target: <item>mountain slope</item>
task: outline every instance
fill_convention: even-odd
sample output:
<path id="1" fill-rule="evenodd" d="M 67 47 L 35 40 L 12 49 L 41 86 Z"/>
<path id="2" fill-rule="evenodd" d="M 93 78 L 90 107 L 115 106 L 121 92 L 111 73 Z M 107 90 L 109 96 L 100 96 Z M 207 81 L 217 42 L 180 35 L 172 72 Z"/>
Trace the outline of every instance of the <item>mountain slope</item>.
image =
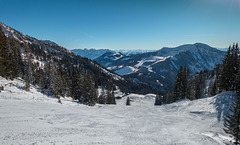
<path id="1" fill-rule="evenodd" d="M 144 84 L 148 84 L 154 88 L 163 91 L 167 90 L 173 87 L 173 84 L 175 80 L 176 74 L 180 66 L 185 66 L 185 65 L 189 68 L 191 73 L 194 74 L 202 70 L 210 70 L 216 65 L 221 63 L 225 54 L 226 53 L 211 47 L 205 44 L 197 43 L 195 44 L 190 44 L 184 45 L 174 48 L 163 48 L 159 51 L 146 53 L 135 55 L 125 55 L 118 59 L 113 59 L 111 60 L 107 58 L 108 54 L 101 56 L 95 60 L 110 70 L 111 70 L 125 77 L 136 81 Z M 110 54 L 110 58 L 111 56 L 114 54 Z"/>
<path id="2" fill-rule="evenodd" d="M 66 98 L 61 98 L 63 104 L 59 104 L 56 99 L 49 97 L 38 92 L 37 88 L 32 87 L 31 92 L 27 92 L 21 89 L 24 85 L 23 80 L 17 79 L 13 81 L 9 81 L 5 80 L 0 77 L 0 85 L 4 85 L 5 90 L 0 93 L 0 126 L 1 130 L 0 139 L 0 144 L 110 144 L 118 145 L 127 144 L 183 144 L 206 145 L 217 145 L 232 144 L 230 138 L 223 132 L 223 115 L 227 113 L 229 105 L 234 99 L 236 95 L 230 92 L 225 92 L 216 96 L 193 101 L 185 100 L 170 104 L 161 106 L 153 106 L 154 100 L 154 94 L 143 95 L 131 94 L 117 101 L 117 105 L 98 105 L 91 107 L 76 103 Z M 131 106 L 126 106 L 125 103 L 128 96 L 135 102 L 131 102 Z"/>
<path id="3" fill-rule="evenodd" d="M 43 92 L 50 92 L 53 96 L 63 95 L 72 95 L 77 90 L 76 85 L 81 85 L 78 83 L 80 79 L 92 79 L 95 83 L 95 87 L 103 85 L 111 84 L 112 88 L 117 86 L 124 91 L 126 80 L 120 76 L 108 70 L 97 63 L 89 59 L 80 57 L 72 52 L 52 41 L 46 40 L 42 41 L 32 37 L 25 35 L 6 25 L 0 22 L 1 38 L 4 45 L 0 49 L 5 50 L 11 64 L 14 64 L 14 71 L 19 77 L 23 78 L 25 77 L 32 84 L 37 84 L 41 86 Z M 87 84 L 87 81 L 83 82 Z"/>

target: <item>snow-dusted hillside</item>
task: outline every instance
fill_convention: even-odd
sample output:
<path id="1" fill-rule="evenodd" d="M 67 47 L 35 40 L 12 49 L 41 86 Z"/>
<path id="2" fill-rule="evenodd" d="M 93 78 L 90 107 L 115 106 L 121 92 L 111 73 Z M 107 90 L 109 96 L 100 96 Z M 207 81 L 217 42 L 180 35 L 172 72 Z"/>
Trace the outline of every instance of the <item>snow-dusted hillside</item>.
<path id="1" fill-rule="evenodd" d="M 21 80 L 8 81 L 0 78 L 0 86 L 3 85 L 6 89 L 0 93 L 0 144 L 91 144 L 107 144 L 111 145 L 134 144 L 150 145 L 155 144 L 180 144 L 203 145 L 216 145 L 231 144 L 228 137 L 223 130 L 223 119 L 222 115 L 226 112 L 231 101 L 235 98 L 235 94 L 230 92 L 226 92 L 219 95 L 194 101 L 184 100 L 175 103 L 162 106 L 153 106 L 155 94 L 144 95 L 130 94 L 129 96 L 133 101 L 130 106 L 125 106 L 126 97 L 117 101 L 117 105 L 98 105 L 91 107 L 74 102 L 70 99 L 66 98 L 61 98 L 63 104 L 58 103 L 57 99 L 39 93 L 36 87 L 32 87 L 30 92 L 23 91 L 24 85 Z"/>

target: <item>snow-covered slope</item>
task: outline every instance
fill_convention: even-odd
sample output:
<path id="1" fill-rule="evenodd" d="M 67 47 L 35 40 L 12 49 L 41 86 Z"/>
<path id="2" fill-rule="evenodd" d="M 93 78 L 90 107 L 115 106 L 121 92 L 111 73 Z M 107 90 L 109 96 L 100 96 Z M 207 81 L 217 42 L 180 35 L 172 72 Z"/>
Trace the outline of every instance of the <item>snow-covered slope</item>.
<path id="1" fill-rule="evenodd" d="M 118 59 L 108 59 L 114 54 L 105 54 L 95 60 L 109 69 L 121 75 L 125 75 L 126 78 L 132 79 L 138 82 L 141 82 L 145 84 L 148 84 L 158 90 L 163 91 L 173 87 L 173 83 L 174 83 L 177 72 L 180 66 L 187 66 L 192 74 L 204 70 L 210 70 L 216 65 L 222 63 L 222 60 L 225 54 L 225 52 L 219 50 L 211 47 L 205 44 L 199 43 L 194 44 L 188 44 L 184 45 L 174 48 L 169 48 L 165 47 L 158 51 L 133 55 L 124 55 Z"/>
<path id="2" fill-rule="evenodd" d="M 218 145 L 231 144 L 229 138 L 223 131 L 223 114 L 225 114 L 231 101 L 235 99 L 235 94 L 230 92 L 226 92 L 216 96 L 192 101 L 186 100 L 182 100 L 176 103 L 160 106 L 153 106 L 155 95 L 151 94 L 145 95 L 130 94 L 129 96 L 133 101 L 130 106 L 125 106 L 126 96 L 117 101 L 117 105 L 98 105 L 91 107 L 76 103 L 67 98 L 61 98 L 63 104 L 58 103 L 57 99 L 46 96 L 39 93 L 36 87 L 32 87 L 30 92 L 26 92 L 22 90 L 24 83 L 20 80 L 8 81 L 0 78 L 0 86 L 3 85 L 6 89 L 0 93 L 0 126 L 1 130 L 0 137 L 0 144 L 75 144 L 107 144 L 111 145 L 134 144 L 148 145 L 169 144 L 214 145 Z"/>

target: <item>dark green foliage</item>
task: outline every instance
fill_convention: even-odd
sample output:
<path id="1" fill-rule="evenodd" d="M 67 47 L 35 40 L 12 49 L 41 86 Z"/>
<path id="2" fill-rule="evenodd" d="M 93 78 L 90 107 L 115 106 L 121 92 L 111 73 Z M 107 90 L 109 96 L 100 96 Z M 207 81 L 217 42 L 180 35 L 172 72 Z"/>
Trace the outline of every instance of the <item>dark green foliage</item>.
<path id="1" fill-rule="evenodd" d="M 72 76 L 73 76 L 72 79 L 72 84 L 71 82 L 72 86 L 71 88 L 72 92 L 72 95 L 75 100 L 80 100 L 78 101 L 83 102 L 85 101 L 83 97 L 84 93 L 83 95 L 84 89 L 84 82 L 85 70 L 81 71 L 83 72 L 81 73 L 78 71 L 74 69 Z"/>
<path id="2" fill-rule="evenodd" d="M 240 96 L 238 95 L 236 102 L 233 102 L 232 106 L 229 113 L 228 114 L 225 118 L 225 120 L 224 127 L 225 125 L 224 131 L 228 134 L 229 134 L 234 138 L 235 142 L 236 145 L 240 143 L 239 140 L 240 142 Z"/>
<path id="3" fill-rule="evenodd" d="M 129 106 L 131 105 L 130 100 L 129 96 L 128 98 L 127 96 L 126 105 Z"/>
<path id="4" fill-rule="evenodd" d="M 25 77 L 25 91 L 30 91 L 30 84 L 28 76 L 25 74 L 24 79 Z"/>
<path id="5" fill-rule="evenodd" d="M 108 84 L 107 89 L 106 103 L 107 104 L 112 104 L 112 99 L 111 88 L 110 84 Z"/>
<path id="6" fill-rule="evenodd" d="M 178 101 L 177 100 L 186 98 L 190 95 L 188 95 L 188 91 L 186 90 L 188 90 L 187 86 L 188 88 L 189 70 L 187 70 L 186 65 L 183 69 L 182 65 L 179 70 L 178 71 L 178 72 L 174 86 L 174 101 Z"/>
<path id="7" fill-rule="evenodd" d="M 218 90 L 217 85 L 217 80 L 215 80 L 213 86 L 212 86 L 210 94 L 213 96 L 217 94 Z"/>
<path id="8" fill-rule="evenodd" d="M 9 49 L 8 48 L 9 43 L 6 37 L 2 31 L 1 26 L 0 29 L 0 69 L 1 67 L 0 72 L 0 76 L 1 76 L 7 79 L 11 79 L 11 80 L 15 78 L 17 76 L 16 63 L 13 52 L 11 51 L 12 49 L 13 48 Z"/>
<path id="9" fill-rule="evenodd" d="M 112 95 L 111 93 L 112 100 L 112 104 L 116 104 L 115 96 L 114 91 L 114 89 L 112 89 Z"/>
<path id="10" fill-rule="evenodd" d="M 86 101 L 88 105 L 93 106 L 97 103 L 98 100 L 97 95 L 97 89 L 95 88 L 95 84 L 91 74 L 89 73 L 88 73 L 86 78 L 85 76 L 85 80 L 84 80 L 86 84 L 85 85 L 85 95 L 84 93 L 85 101 Z"/>
<path id="11" fill-rule="evenodd" d="M 156 95 L 155 101 L 154 105 L 162 105 L 163 103 L 163 97 L 159 95 Z"/>
<path id="12" fill-rule="evenodd" d="M 106 104 L 106 95 L 104 86 L 102 86 L 101 93 L 99 97 L 99 99 L 98 103 L 101 104 Z"/>
<path id="13" fill-rule="evenodd" d="M 40 72 L 39 76 L 40 74 L 39 79 L 39 86 L 41 90 L 42 94 L 44 91 L 44 86 L 45 88 L 44 84 L 43 75 L 41 72 Z"/>
<path id="14" fill-rule="evenodd" d="M 106 104 L 116 104 L 115 98 L 114 94 L 113 89 L 110 85 L 111 84 L 108 84 L 107 88 L 107 92 L 106 96 L 107 94 L 106 99 Z"/>
<path id="15" fill-rule="evenodd" d="M 234 45 L 233 43 L 233 47 L 229 46 L 229 48 L 225 57 L 223 61 L 222 68 L 219 80 L 220 85 L 219 83 L 220 90 L 231 91 L 235 91 L 236 89 L 237 83 L 236 76 L 239 70 L 239 57 L 238 59 L 239 49 L 238 44 Z"/>
<path id="16" fill-rule="evenodd" d="M 194 78 L 189 75 L 189 70 L 186 71 L 186 69 L 180 68 L 178 73 L 177 78 L 178 81 L 176 81 L 174 90 L 170 90 L 163 94 L 163 102 L 166 103 L 170 103 L 174 102 L 179 99 L 188 98 L 186 99 L 193 100 L 198 99 L 215 92 L 216 93 L 220 92 L 219 91 L 218 86 L 218 78 L 221 67 L 221 65 L 217 65 L 214 69 L 209 72 L 206 70 L 195 74 Z M 211 80 L 211 83 L 209 83 L 209 88 L 211 89 L 206 89 L 206 84 L 207 80 Z M 186 76 L 183 75 L 186 74 Z M 215 89 L 214 87 L 215 84 Z"/>

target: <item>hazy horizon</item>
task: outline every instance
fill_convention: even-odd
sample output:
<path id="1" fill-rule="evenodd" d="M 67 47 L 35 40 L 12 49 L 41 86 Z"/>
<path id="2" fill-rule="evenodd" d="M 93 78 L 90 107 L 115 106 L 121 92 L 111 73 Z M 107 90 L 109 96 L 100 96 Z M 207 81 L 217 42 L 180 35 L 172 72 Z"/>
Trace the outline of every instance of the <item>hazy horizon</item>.
<path id="1" fill-rule="evenodd" d="M 240 28 L 239 30 L 240 21 L 239 17 L 240 13 L 240 0 L 181 0 L 183 1 L 175 0 L 168 1 L 154 0 L 149 1 L 145 0 L 94 0 L 90 1 L 84 0 L 50 0 L 52 1 L 40 0 L 33 1 L 27 0 L 20 1 L 16 0 L 0 0 L 3 6 L 0 10 L 0 14 L 1 22 L 25 34 L 41 40 L 51 40 L 70 50 L 75 49 L 93 48 L 98 49 L 127 50 L 134 50 L 138 49 L 147 50 L 158 50 L 164 47 L 176 47 L 185 44 L 203 43 L 216 48 L 226 48 L 233 43 L 237 43 L 240 36 Z"/>

